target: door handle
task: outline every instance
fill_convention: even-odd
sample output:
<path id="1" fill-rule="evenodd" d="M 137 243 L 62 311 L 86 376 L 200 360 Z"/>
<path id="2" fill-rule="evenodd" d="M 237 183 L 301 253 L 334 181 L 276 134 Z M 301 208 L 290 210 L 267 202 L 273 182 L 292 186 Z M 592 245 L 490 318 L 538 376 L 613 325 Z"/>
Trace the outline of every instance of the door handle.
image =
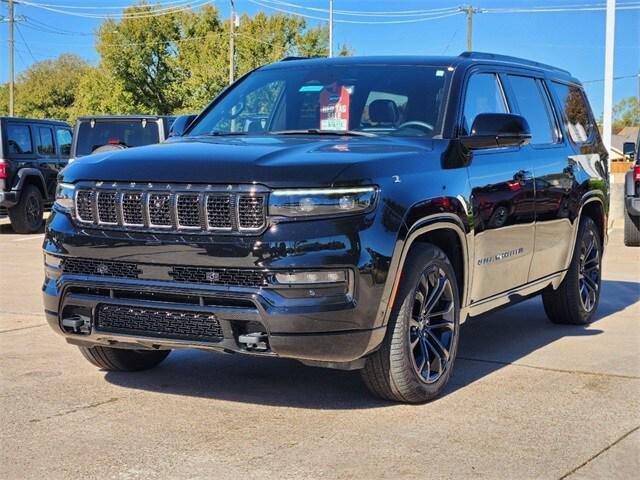
<path id="1" fill-rule="evenodd" d="M 515 174 L 513 178 L 517 181 L 521 183 L 528 181 L 533 179 L 533 175 L 531 171 L 524 170 L 520 170 Z"/>

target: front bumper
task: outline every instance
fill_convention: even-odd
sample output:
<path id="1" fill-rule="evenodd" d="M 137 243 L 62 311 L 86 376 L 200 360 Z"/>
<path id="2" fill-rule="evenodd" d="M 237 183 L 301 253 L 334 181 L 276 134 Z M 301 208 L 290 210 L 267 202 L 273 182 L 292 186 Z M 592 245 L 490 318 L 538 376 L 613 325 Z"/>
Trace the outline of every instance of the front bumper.
<path id="1" fill-rule="evenodd" d="M 287 271 L 345 269 L 350 272 L 350 285 L 346 292 L 318 288 L 306 295 L 300 290 L 294 296 L 274 288 L 183 283 L 160 278 L 119 278 L 65 273 L 59 268 L 47 266 L 43 291 L 46 316 L 51 327 L 71 343 L 83 345 L 108 345 L 121 348 L 192 348 L 293 358 L 309 363 L 339 366 L 356 362 L 377 348 L 384 338 L 385 331 L 378 314 L 395 238 L 377 222 L 374 214 L 337 220 L 280 224 L 257 237 L 126 233 L 76 227 L 67 215 L 54 210 L 48 222 L 44 250 L 52 256 L 131 262 L 158 270 L 171 265 L 244 268 L 261 268 L 271 271 Z M 218 339 L 178 338 L 127 332 L 103 331 L 96 321 L 96 313 L 102 304 L 161 310 L 211 313 L 218 320 L 224 334 Z M 242 333 L 261 329 L 266 337 L 267 349 L 255 350 L 240 341 Z M 74 332 L 61 323 L 68 316 L 79 316 L 87 319 L 86 328 Z"/>

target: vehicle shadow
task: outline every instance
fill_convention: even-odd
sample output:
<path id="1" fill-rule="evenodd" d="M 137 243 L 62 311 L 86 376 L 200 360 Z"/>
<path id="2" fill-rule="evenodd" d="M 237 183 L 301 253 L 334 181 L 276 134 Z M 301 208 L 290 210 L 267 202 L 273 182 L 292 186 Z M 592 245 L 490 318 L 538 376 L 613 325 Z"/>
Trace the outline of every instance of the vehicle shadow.
<path id="1" fill-rule="evenodd" d="M 157 368 L 148 372 L 126 373 L 108 372 L 105 378 L 111 383 L 122 387 L 181 395 L 276 406 L 316 409 L 366 409 L 392 406 L 394 403 L 378 400 L 370 395 L 356 372 L 341 371 L 308 367 L 290 360 L 219 354 L 197 351 L 185 350 L 173 352 L 166 361 Z M 470 320 L 462 325 L 457 365 L 448 387 L 441 398 L 490 374 L 561 338 L 571 336 L 595 336 L 603 332 L 597 328 L 598 321 L 635 303 L 640 301 L 640 284 L 634 282 L 604 281 L 602 301 L 594 323 L 587 327 L 553 324 L 546 318 L 540 298 L 531 299 L 514 306 Z"/>

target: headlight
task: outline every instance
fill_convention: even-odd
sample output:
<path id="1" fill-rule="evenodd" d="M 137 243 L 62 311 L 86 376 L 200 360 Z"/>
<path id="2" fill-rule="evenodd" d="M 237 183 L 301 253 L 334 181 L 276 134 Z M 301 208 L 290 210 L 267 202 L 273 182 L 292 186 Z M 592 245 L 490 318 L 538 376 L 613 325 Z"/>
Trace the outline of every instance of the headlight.
<path id="1" fill-rule="evenodd" d="M 67 211 L 71 211 L 74 206 L 74 200 L 75 186 L 72 184 L 58 183 L 56 190 L 56 194 L 55 205 L 62 210 Z"/>
<path id="2" fill-rule="evenodd" d="M 339 188 L 317 189 L 297 189 L 275 190 L 271 193 L 269 203 L 269 214 L 275 216 L 298 217 L 325 216 L 331 216 L 364 212 L 372 208 L 375 202 L 377 191 L 376 187 L 368 187 Z"/>

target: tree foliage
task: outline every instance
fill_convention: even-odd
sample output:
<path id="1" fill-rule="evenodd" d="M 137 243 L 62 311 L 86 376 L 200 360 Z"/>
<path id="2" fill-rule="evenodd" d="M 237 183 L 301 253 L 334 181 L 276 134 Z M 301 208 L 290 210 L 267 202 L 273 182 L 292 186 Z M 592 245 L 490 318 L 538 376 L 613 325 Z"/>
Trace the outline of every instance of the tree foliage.
<path id="1" fill-rule="evenodd" d="M 96 47 L 99 57 L 98 65 L 91 66 L 77 56 L 63 55 L 56 59 L 34 64 L 18 78 L 16 90 L 16 115 L 61 118 L 71 120 L 80 115 L 145 113 L 168 114 L 199 111 L 227 86 L 229 74 L 229 20 L 221 18 L 219 10 L 210 3 L 195 12 L 180 12 L 163 15 L 150 15 L 158 7 L 143 0 L 137 5 L 127 8 L 121 21 L 107 20 L 97 30 Z M 260 12 L 253 16 L 243 15 L 235 31 L 236 61 L 236 78 L 251 70 L 289 55 L 312 56 L 326 56 L 328 52 L 328 30 L 326 26 L 309 27 L 303 18 L 278 13 L 271 15 Z M 0 113 L 7 113 L 8 87 L 0 84 Z M 348 46 L 341 46 L 340 55 L 352 54 Z"/>
<path id="2" fill-rule="evenodd" d="M 614 122 L 613 127 L 614 131 L 618 131 L 627 126 L 640 126 L 640 97 L 632 96 L 622 100 L 613 107 Z"/>
<path id="3" fill-rule="evenodd" d="M 53 60 L 47 60 L 35 63 L 17 77 L 15 87 L 15 115 L 39 118 L 68 119 L 71 110 L 76 100 L 77 85 L 90 69 L 89 64 L 76 55 L 64 54 Z M 2 88 L 0 95 L 2 102 L 0 109 L 0 114 L 7 115 L 9 91 L 7 83 Z"/>

